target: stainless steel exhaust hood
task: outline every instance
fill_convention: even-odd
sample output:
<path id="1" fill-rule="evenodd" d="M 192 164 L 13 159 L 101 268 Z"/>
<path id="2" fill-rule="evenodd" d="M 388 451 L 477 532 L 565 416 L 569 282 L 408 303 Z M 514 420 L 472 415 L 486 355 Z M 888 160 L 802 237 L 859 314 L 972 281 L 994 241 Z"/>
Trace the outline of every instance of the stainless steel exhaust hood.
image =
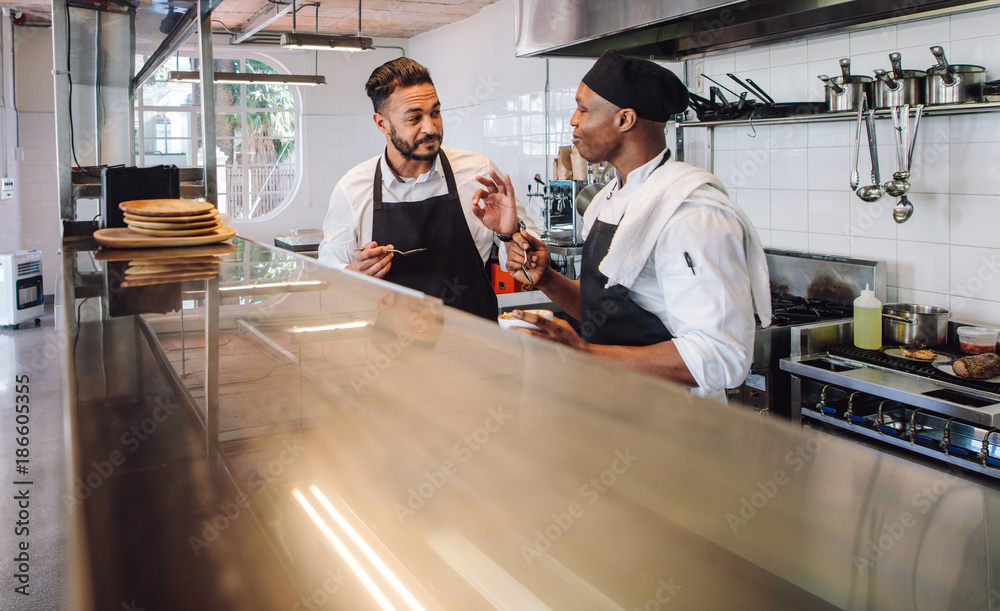
<path id="1" fill-rule="evenodd" d="M 517 0 L 515 11 L 515 52 L 518 57 L 537 56 L 598 57 L 605 49 L 614 48 L 627 54 L 665 59 L 676 59 L 744 45 L 777 41 L 852 26 L 901 21 L 955 9 L 995 6 L 997 1 L 967 0 L 747 0 L 740 2 L 729 0 Z"/>

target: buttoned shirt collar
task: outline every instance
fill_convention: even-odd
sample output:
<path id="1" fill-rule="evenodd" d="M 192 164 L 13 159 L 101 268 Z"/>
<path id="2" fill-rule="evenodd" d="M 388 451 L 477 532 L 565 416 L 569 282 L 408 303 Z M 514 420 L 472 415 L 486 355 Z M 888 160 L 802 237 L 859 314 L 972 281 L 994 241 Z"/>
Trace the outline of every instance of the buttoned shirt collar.
<path id="1" fill-rule="evenodd" d="M 386 187 L 390 187 L 394 183 L 422 183 L 436 176 L 443 176 L 440 167 L 440 155 L 436 155 L 430 170 L 422 174 L 415 178 L 404 177 L 400 177 L 387 162 L 387 153 L 385 150 L 380 160 L 382 168 L 382 177 L 383 183 Z"/>

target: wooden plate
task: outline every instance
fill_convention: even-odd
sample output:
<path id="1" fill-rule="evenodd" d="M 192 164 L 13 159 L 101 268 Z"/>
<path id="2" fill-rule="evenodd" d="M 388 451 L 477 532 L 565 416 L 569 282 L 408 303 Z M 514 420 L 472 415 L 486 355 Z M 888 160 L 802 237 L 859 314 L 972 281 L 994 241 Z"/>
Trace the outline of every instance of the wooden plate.
<path id="1" fill-rule="evenodd" d="M 221 222 L 216 222 L 213 226 L 197 229 L 172 229 L 168 230 L 154 229 L 150 229 L 139 227 L 129 226 L 129 228 L 135 232 L 146 235 L 163 237 L 184 236 L 193 236 L 206 235 L 214 232 L 223 226 Z"/>
<path id="2" fill-rule="evenodd" d="M 132 200 L 119 203 L 119 208 L 125 213 L 156 217 L 168 217 L 202 215 L 215 210 L 215 206 L 209 202 L 203 202 L 194 200 L 172 199 L 149 199 L 147 200 Z"/>
<path id="3" fill-rule="evenodd" d="M 159 284 L 207 279 L 211 279 L 217 275 L 216 273 L 191 273 L 187 274 L 172 275 L 168 274 L 149 276 L 143 276 L 135 278 L 129 278 L 122 281 L 120 286 L 125 287 L 131 287 L 152 285 Z"/>
<path id="4" fill-rule="evenodd" d="M 126 224 L 130 227 L 135 227 L 153 230 L 184 230 L 199 229 L 221 225 L 216 217 L 203 221 L 181 222 L 176 223 L 170 222 L 159 222 L 139 221 L 126 219 Z M 161 218 L 170 218 L 168 217 L 158 217 Z"/>
<path id="5" fill-rule="evenodd" d="M 133 220 L 147 222 L 192 222 L 209 221 L 217 218 L 219 214 L 217 210 L 213 209 L 210 213 L 186 216 L 171 216 L 166 218 L 162 217 L 133 214 L 128 213 L 124 214 L 124 218 L 127 222 Z"/>
<path id="6" fill-rule="evenodd" d="M 208 245 L 170 248 L 102 249 L 95 252 L 95 258 L 100 261 L 128 261 L 175 262 L 179 260 L 212 260 L 219 256 L 231 255 L 237 251 L 231 244 L 213 244 Z"/>
<path id="7" fill-rule="evenodd" d="M 94 237 L 97 242 L 110 248 L 136 249 L 151 248 L 158 248 L 205 245 L 225 241 L 237 235 L 237 229 L 228 226 L 224 226 L 209 235 L 189 236 L 159 237 L 145 235 L 136 232 L 129 228 L 106 228 L 95 231 Z"/>
<path id="8" fill-rule="evenodd" d="M 211 264 L 218 265 L 222 263 L 222 258 L 211 256 L 203 256 L 183 257 L 177 256 L 175 257 L 166 257 L 144 258 L 131 260 L 130 268 L 134 268 L 155 265 L 206 265 Z"/>
<path id="9" fill-rule="evenodd" d="M 173 264 L 169 265 L 150 265 L 134 266 L 128 267 L 125 271 L 126 277 L 143 276 L 159 274 L 194 273 L 217 272 L 221 267 L 217 264 Z"/>

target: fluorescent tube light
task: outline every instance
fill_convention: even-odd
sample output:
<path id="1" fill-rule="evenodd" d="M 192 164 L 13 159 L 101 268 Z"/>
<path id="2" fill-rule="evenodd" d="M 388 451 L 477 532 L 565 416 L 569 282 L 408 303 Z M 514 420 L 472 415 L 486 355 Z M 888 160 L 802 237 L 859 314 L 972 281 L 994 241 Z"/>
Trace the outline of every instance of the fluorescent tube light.
<path id="1" fill-rule="evenodd" d="M 285 48 L 297 49 L 342 51 L 347 52 L 361 52 L 374 49 L 374 44 L 372 38 L 357 36 L 325 36 L 313 34 L 290 33 L 281 35 L 280 45 Z"/>
<path id="2" fill-rule="evenodd" d="M 214 72 L 214 81 L 218 84 L 276 84 L 314 86 L 326 84 L 325 76 L 319 75 L 262 74 L 254 73 Z M 170 71 L 168 80 L 172 82 L 183 82 L 196 83 L 200 82 L 200 73 L 196 71 Z"/>

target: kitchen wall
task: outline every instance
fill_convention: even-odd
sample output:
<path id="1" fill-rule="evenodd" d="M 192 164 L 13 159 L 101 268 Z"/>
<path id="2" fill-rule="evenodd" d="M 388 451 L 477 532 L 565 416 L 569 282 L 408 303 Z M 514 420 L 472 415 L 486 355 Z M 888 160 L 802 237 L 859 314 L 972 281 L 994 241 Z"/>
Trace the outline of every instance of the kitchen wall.
<path id="1" fill-rule="evenodd" d="M 897 225 L 890 216 L 896 201 L 887 196 L 875 203 L 864 203 L 849 190 L 850 161 L 856 126 L 853 121 L 763 127 L 746 125 L 716 129 L 711 141 L 707 129 L 686 130 L 689 160 L 701 164 L 713 163 L 713 170 L 731 190 L 731 195 L 749 214 L 768 246 L 888 261 L 889 300 L 949 307 L 955 319 L 1000 326 L 1000 113 L 979 113 L 947 117 L 925 117 L 920 125 L 910 182 L 914 214 L 906 223 Z M 985 65 L 989 79 L 1000 79 L 1000 9 L 995 8 L 915 22 L 713 55 L 692 63 L 692 75 L 704 73 L 728 85 L 727 71 L 755 80 L 778 101 L 824 100 L 819 74 L 839 74 L 838 58 L 851 57 L 853 74 L 871 74 L 875 68 L 889 69 L 888 52 L 900 51 L 904 69 L 924 69 L 935 63 L 928 47 L 942 44 L 951 63 Z M 883 181 L 896 169 L 891 118 L 877 121 L 878 159 Z M 871 184 L 867 147 L 862 141 L 861 184 Z M 707 91 L 706 83 L 695 81 L 691 89 Z"/>

